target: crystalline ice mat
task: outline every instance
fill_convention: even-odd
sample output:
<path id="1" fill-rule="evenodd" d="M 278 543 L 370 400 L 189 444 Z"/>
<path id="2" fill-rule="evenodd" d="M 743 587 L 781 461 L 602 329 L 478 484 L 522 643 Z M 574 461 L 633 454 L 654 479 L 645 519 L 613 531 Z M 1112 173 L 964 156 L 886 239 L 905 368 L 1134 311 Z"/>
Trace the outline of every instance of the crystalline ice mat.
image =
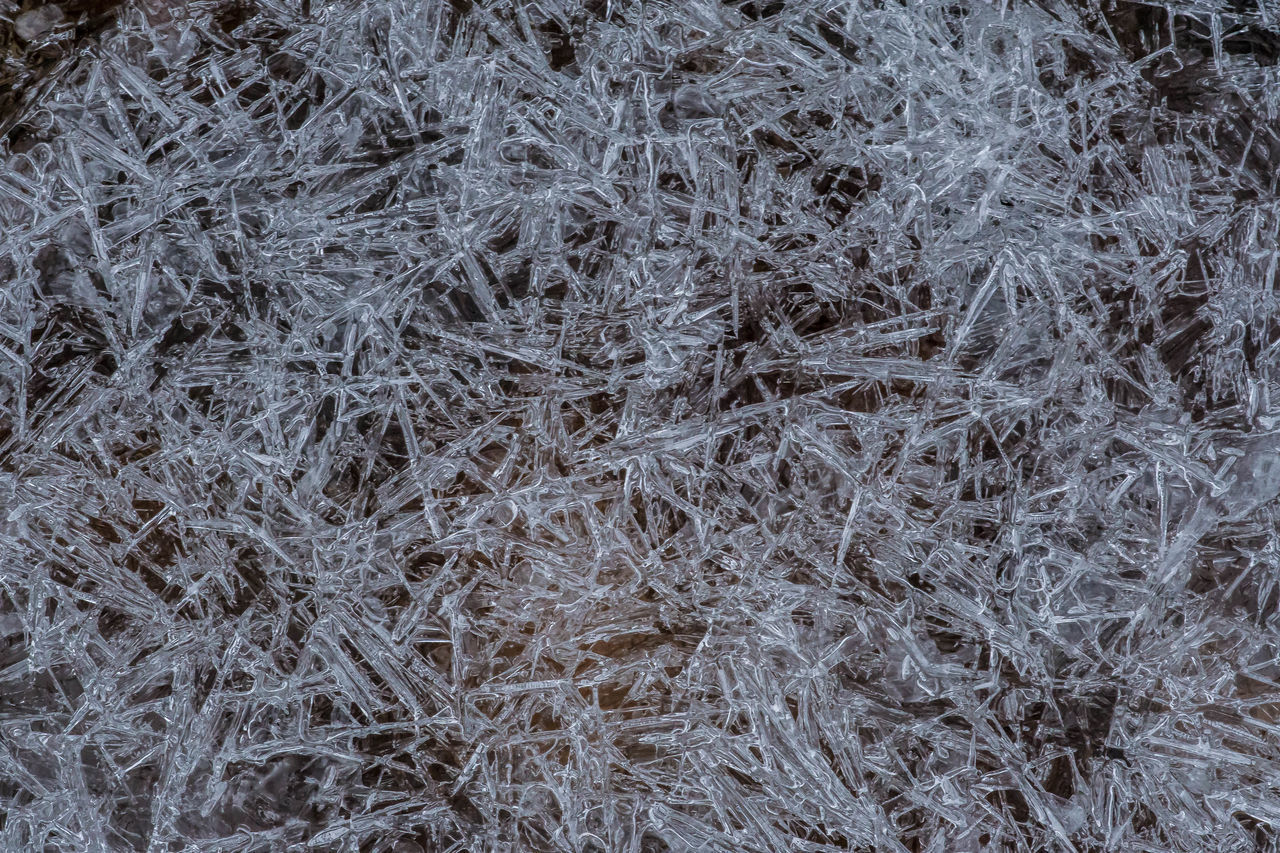
<path id="1" fill-rule="evenodd" d="M 0 843 L 2 851 L 561 851 L 610 853 L 911 851 L 1184 851 L 1268 849 L 1280 816 L 1277 661 L 1277 276 L 1278 16 L 1269 4 L 1111 4 L 768 0 L 167 3 L 126 3 L 105 31 L 84 11 L 0 6 L 12 93 L 0 99 Z"/>

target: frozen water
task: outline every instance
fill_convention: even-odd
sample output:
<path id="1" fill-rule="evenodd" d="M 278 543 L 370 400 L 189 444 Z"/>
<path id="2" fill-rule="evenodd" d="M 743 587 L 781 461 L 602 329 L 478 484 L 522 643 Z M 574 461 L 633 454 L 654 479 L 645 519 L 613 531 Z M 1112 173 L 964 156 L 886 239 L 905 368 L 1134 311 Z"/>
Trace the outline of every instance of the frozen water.
<path id="1" fill-rule="evenodd" d="M 619 851 L 1182 851 L 1270 849 L 1280 819 L 1276 497 L 1280 492 L 1276 303 L 1280 32 L 1268 4 L 750 0 L 521 0 L 137 3 L 121 5 L 114 25 L 27 76 L 23 96 L 0 100 L 0 360 L 0 850 Z M 82 38 L 91 11 L 70 3 L 52 43 Z M 35 18 L 10 6 L 0 11 L 24 40 Z"/>
<path id="2" fill-rule="evenodd" d="M 15 35 L 24 42 L 33 42 L 50 32 L 65 16 L 57 5 L 47 4 L 21 13 L 14 18 L 13 29 Z"/>

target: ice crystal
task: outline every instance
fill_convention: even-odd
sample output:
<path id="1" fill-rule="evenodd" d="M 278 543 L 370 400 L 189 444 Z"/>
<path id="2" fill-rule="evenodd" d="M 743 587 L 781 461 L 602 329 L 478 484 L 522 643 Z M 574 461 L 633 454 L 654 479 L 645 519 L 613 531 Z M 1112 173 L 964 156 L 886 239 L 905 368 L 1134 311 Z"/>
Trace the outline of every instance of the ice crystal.
<path id="1" fill-rule="evenodd" d="M 0 8 L 12 94 L 0 98 L 0 786 L 0 850 L 824 852 L 1264 850 L 1280 822 L 1280 579 L 1274 501 L 1280 491 L 1276 310 L 1280 120 L 1280 17 L 1268 3 L 889 0 L 203 0 L 189 4 L 134 0 L 107 14 L 89 3 Z"/>

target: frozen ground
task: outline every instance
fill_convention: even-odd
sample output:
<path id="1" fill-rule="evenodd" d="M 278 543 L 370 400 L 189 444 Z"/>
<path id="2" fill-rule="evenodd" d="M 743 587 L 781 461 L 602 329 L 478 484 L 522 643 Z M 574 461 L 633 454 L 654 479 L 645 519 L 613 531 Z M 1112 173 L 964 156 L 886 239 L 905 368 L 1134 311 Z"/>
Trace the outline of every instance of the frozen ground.
<path id="1" fill-rule="evenodd" d="M 1270 0 L 1176 0 L 1166 5 L 895 0 L 414 0 L 78 5 L 60 18 L 7 3 L 0 145 L 0 850 L 686 853 L 1271 850 L 1280 820 L 1280 548 L 1273 499 L 1280 490 L 1277 165 L 1280 161 L 1280 9 Z"/>

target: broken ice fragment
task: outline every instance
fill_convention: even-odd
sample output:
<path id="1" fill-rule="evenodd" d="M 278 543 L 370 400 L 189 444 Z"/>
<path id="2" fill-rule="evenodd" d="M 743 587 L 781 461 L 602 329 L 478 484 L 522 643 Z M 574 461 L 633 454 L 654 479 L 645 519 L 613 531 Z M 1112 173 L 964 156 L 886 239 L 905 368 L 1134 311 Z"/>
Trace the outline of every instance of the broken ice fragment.
<path id="1" fill-rule="evenodd" d="M 679 118 L 691 120 L 713 118 L 720 114 L 722 110 L 721 105 L 697 86 L 682 86 L 675 94 L 673 100 L 673 106 Z"/>
<path id="2" fill-rule="evenodd" d="M 1275 436 L 1267 436 L 1247 442 L 1242 448 L 1243 454 L 1231 469 L 1235 476 L 1234 481 L 1223 495 L 1216 500 L 1216 508 L 1223 520 L 1238 521 L 1280 495 L 1280 444 Z"/>
<path id="3" fill-rule="evenodd" d="M 14 21 L 14 31 L 18 38 L 25 42 L 32 42 L 48 34 L 57 24 L 63 20 L 64 15 L 60 8 L 54 5 L 45 5 L 20 14 Z"/>

